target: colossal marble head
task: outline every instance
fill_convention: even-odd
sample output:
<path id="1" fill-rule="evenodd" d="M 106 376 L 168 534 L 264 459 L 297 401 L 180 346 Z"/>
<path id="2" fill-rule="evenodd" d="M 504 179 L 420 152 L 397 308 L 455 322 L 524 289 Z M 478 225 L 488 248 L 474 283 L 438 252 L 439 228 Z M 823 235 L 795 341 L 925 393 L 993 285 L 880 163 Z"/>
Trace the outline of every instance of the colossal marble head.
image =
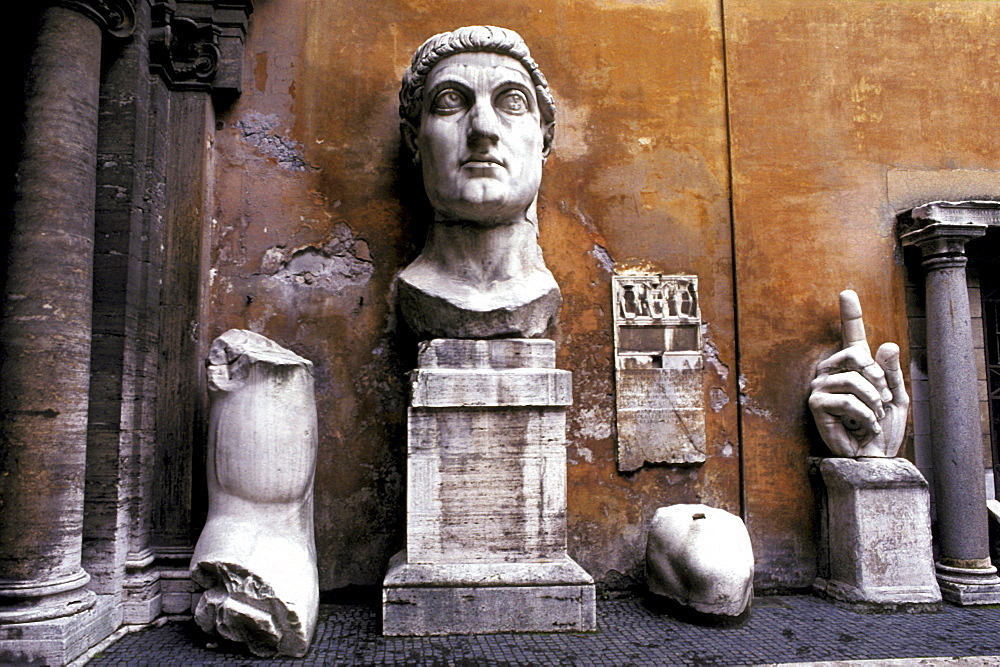
<path id="1" fill-rule="evenodd" d="M 519 34 L 497 27 L 474 26 L 436 35 L 419 47 L 404 75 L 399 97 L 403 139 L 421 170 L 424 188 L 435 214 L 421 255 L 398 275 L 396 285 L 400 308 L 406 322 L 420 337 L 461 338 L 533 337 L 542 336 L 554 319 L 561 303 L 558 286 L 544 263 L 538 241 L 536 205 L 543 164 L 551 149 L 556 110 L 546 81 Z"/>
<path id="2" fill-rule="evenodd" d="M 399 97 L 404 140 L 421 168 L 426 192 L 438 219 L 497 225 L 525 219 L 535 221 L 534 204 L 541 178 L 541 167 L 551 149 L 555 122 L 555 107 L 546 80 L 521 37 L 513 31 L 496 27 L 474 26 L 432 36 L 418 49 L 404 75 Z"/>

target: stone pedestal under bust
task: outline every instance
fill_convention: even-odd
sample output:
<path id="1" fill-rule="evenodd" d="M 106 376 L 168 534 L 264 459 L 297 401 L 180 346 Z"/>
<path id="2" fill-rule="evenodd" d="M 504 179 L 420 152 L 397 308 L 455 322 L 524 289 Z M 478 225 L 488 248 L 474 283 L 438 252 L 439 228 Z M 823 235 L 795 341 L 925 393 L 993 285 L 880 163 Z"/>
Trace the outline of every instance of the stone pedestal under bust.
<path id="1" fill-rule="evenodd" d="M 404 140 L 421 172 L 424 188 L 435 214 L 421 255 L 396 277 L 396 294 L 403 319 L 422 340 L 418 368 L 412 373 L 407 446 L 407 548 L 393 558 L 383 586 L 383 632 L 387 635 L 440 635 L 469 633 L 583 631 L 596 630 L 594 582 L 566 552 L 566 489 L 565 410 L 571 402 L 571 373 L 555 369 L 555 343 L 541 338 L 553 322 L 561 303 L 559 288 L 544 263 L 538 241 L 537 198 L 542 168 L 552 144 L 555 108 L 545 80 L 518 34 L 499 28 L 476 26 L 434 36 L 419 48 L 403 78 L 400 110 Z"/>

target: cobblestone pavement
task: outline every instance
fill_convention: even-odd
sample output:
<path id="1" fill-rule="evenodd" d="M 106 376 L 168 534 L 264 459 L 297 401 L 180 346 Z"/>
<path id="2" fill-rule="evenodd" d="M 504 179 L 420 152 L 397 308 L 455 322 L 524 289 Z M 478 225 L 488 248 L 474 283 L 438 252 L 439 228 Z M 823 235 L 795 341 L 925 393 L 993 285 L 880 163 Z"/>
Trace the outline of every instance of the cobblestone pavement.
<path id="1" fill-rule="evenodd" d="M 126 635 L 90 659 L 89 666 L 254 665 L 487 665 L 740 665 L 945 656 L 1000 656 L 1000 606 L 964 609 L 945 604 L 941 612 L 913 614 L 864 614 L 804 594 L 757 598 L 750 621 L 737 628 L 712 628 L 686 623 L 650 610 L 641 600 L 629 599 L 598 602 L 598 632 L 589 634 L 519 634 L 410 638 L 383 638 L 379 633 L 379 608 L 370 604 L 322 604 L 316 637 L 306 658 L 262 660 L 240 651 L 238 646 L 215 643 L 200 633 L 192 621 L 178 621 Z M 991 664 L 993 657 L 975 664 Z"/>

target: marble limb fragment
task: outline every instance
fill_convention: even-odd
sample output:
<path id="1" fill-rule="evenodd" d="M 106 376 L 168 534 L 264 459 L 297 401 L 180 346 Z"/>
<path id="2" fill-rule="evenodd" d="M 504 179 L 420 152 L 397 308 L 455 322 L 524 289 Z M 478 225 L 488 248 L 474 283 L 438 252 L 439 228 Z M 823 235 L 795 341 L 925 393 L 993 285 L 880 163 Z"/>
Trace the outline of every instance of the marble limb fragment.
<path id="1" fill-rule="evenodd" d="M 197 606 L 194 617 L 203 631 L 246 644 L 254 654 L 266 657 L 281 655 L 300 657 L 306 653 L 315 630 L 318 612 L 318 581 L 313 521 L 313 487 L 317 446 L 317 422 L 311 362 L 252 332 L 232 329 L 216 339 L 210 350 L 208 371 L 211 406 L 208 460 L 209 513 L 206 525 L 198 541 L 191 563 L 191 578 L 206 589 Z"/>
<path id="2" fill-rule="evenodd" d="M 752 601 L 754 565 L 753 553 L 748 531 L 740 518 L 724 510 L 700 504 L 680 504 L 660 508 L 655 512 L 648 531 L 646 557 L 646 580 L 651 594 L 662 596 L 702 614 L 723 617 L 738 617 L 748 611 Z"/>

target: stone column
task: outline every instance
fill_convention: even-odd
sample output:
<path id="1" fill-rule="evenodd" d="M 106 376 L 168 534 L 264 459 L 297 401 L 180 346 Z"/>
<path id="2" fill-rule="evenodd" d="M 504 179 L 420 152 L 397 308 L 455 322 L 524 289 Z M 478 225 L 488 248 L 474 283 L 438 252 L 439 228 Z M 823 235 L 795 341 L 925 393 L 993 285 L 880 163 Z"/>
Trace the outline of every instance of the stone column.
<path id="1" fill-rule="evenodd" d="M 0 334 L 0 414 L 0 628 L 0 648 L 16 650 L 19 657 L 55 662 L 71 659 L 83 637 L 63 635 L 62 647 L 53 649 L 53 635 L 34 637 L 31 622 L 73 616 L 93 606 L 96 596 L 85 588 L 90 576 L 81 568 L 82 527 L 90 355 L 97 115 L 103 29 L 129 32 L 132 24 L 131 5 L 123 1 L 63 2 L 42 10 L 36 44 L 27 73 L 23 146 L 18 169 Z"/>
<path id="2" fill-rule="evenodd" d="M 914 218 L 929 217 L 929 224 L 902 235 L 902 244 L 918 246 L 922 250 L 926 285 L 927 358 L 931 413 L 931 440 L 935 482 L 939 548 L 937 574 L 944 599 L 957 604 L 991 604 L 1000 602 L 1000 581 L 990 560 L 977 387 L 970 313 L 965 270 L 967 262 L 964 247 L 969 240 L 984 235 L 987 225 L 970 220 L 937 221 L 930 205 L 914 211 Z"/>

